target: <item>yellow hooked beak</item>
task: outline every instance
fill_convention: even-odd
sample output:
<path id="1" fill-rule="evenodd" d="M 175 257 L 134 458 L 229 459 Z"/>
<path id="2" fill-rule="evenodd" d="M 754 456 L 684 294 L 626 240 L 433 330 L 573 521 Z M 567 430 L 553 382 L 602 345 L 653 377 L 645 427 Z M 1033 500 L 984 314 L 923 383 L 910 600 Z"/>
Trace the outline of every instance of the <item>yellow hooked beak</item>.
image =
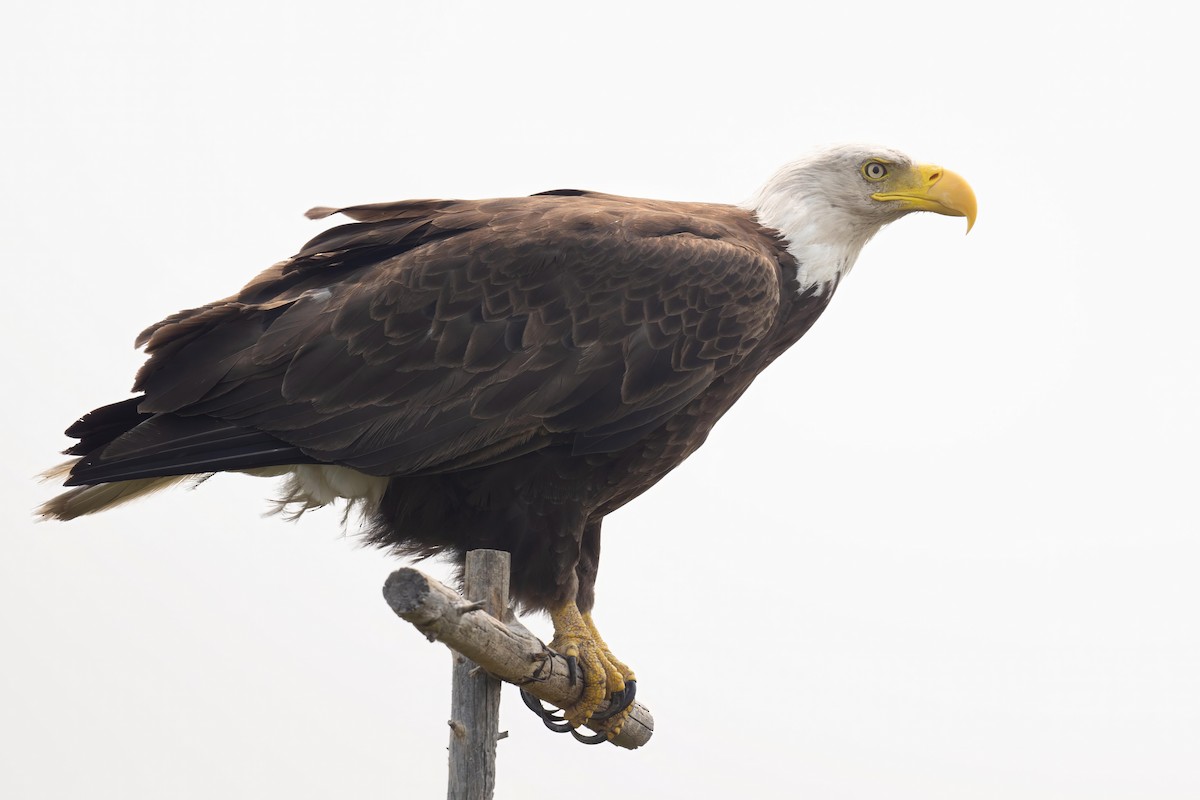
<path id="1" fill-rule="evenodd" d="M 938 166 L 926 165 L 915 165 L 906 173 L 898 174 L 890 182 L 886 191 L 872 194 L 873 200 L 898 202 L 902 209 L 916 211 L 929 211 L 945 215 L 966 217 L 968 233 L 974 224 L 977 208 L 975 195 L 968 183 L 958 174 Z"/>

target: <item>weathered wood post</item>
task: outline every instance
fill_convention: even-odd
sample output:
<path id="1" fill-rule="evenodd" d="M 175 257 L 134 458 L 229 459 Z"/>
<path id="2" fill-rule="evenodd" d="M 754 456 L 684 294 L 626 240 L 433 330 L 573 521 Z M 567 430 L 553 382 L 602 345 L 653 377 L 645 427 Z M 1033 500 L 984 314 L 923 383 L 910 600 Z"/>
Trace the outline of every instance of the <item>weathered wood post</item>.
<path id="1" fill-rule="evenodd" d="M 496 778 L 495 763 L 499 721 L 501 682 L 461 654 L 453 651 L 452 703 L 450 725 L 448 800 L 492 800 Z M 497 619 L 503 619 L 508 606 L 510 553 L 494 550 L 474 550 L 466 554 L 464 597 Z"/>
<path id="2" fill-rule="evenodd" d="M 441 642 L 454 651 L 456 676 L 460 668 L 473 681 L 484 681 L 492 676 L 526 689 L 530 694 L 560 709 L 578 702 L 584 688 L 580 681 L 572 681 L 566 659 L 550 649 L 513 617 L 507 607 L 508 555 L 491 551 L 476 551 L 468 554 L 466 597 L 417 570 L 407 566 L 390 574 L 383 588 L 383 596 L 395 613 L 418 629 L 428 640 Z M 491 711 L 467 716 L 456 699 L 452 701 L 451 729 L 476 739 L 457 741 L 454 733 L 451 739 L 451 797 L 490 798 L 494 782 L 494 758 L 497 735 L 496 699 L 489 701 Z M 618 735 L 611 740 L 612 745 L 631 750 L 645 745 L 653 735 L 654 723 L 651 713 L 640 701 L 633 701 L 628 718 Z M 489 555 L 501 557 L 504 592 L 475 588 L 493 583 L 491 578 L 476 579 L 476 574 L 491 574 L 493 566 L 480 573 L 476 558 L 488 559 Z M 455 795 L 456 775 L 473 782 L 478 774 L 487 776 L 487 793 Z M 469 759 L 473 749 L 486 754 L 478 771 L 469 764 L 456 767 L 456 748 L 463 748 L 462 759 Z M 475 721 L 488 713 L 492 715 L 489 728 Z"/>

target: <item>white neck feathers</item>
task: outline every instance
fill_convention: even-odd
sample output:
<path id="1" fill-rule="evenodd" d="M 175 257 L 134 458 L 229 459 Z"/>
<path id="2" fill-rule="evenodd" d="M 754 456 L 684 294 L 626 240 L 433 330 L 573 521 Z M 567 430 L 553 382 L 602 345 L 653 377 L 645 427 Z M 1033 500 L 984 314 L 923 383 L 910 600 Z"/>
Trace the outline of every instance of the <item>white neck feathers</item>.
<path id="1" fill-rule="evenodd" d="M 753 198 L 741 206 L 752 211 L 763 226 L 777 230 L 782 234 L 788 251 L 797 260 L 799 288 L 803 292 L 815 288 L 818 294 L 828 292 L 850 271 L 863 247 L 880 226 L 855 215 L 822 185 L 818 175 L 807 169 L 809 163 L 801 161 L 786 166 L 773 176 Z"/>

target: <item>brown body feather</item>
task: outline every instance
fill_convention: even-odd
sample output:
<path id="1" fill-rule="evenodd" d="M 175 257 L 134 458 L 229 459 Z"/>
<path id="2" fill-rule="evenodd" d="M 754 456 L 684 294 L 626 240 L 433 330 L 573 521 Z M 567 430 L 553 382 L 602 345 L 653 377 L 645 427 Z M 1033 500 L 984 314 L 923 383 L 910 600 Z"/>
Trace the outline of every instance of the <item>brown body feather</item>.
<path id="1" fill-rule="evenodd" d="M 316 236 L 296 257 L 270 267 L 233 297 L 172 316 L 141 334 L 150 357 L 136 379 L 141 398 L 95 411 L 69 431 L 82 442 L 69 452 L 82 456 L 68 483 L 80 485 L 292 464 L 337 464 L 389 480 L 381 501 L 370 515 L 370 540 L 418 555 L 491 546 L 513 552 L 513 593 L 528 605 L 543 608 L 577 595 L 581 610 L 591 608 L 602 518 L 651 486 L 692 453 L 760 371 L 804 333 L 824 308 L 832 292 L 799 292 L 794 261 L 774 232 L 760 227 L 749 212 L 728 206 L 650 201 L 579 192 L 560 192 L 531 197 L 480 201 L 415 201 L 341 209 L 356 222 Z M 326 217 L 333 209 L 314 209 L 309 216 Z"/>

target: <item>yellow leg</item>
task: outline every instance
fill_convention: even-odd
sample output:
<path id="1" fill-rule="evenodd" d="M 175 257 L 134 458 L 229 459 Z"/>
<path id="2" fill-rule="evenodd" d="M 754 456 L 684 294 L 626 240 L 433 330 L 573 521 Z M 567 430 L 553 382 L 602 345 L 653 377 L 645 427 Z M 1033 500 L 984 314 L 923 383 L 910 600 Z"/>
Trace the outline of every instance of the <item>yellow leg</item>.
<path id="1" fill-rule="evenodd" d="M 566 721 L 573 727 L 578 727 L 588 721 L 608 696 L 625 690 L 627 680 L 634 680 L 633 672 L 625 665 L 615 658 L 599 634 L 589 614 L 581 614 L 573 600 L 550 611 L 555 633 L 549 647 L 565 657 L 575 659 L 582 674 L 584 690 L 580 699 L 575 705 L 562 710 Z M 591 726 L 603 732 L 610 738 L 617 735 L 630 710 L 626 709 L 611 718 Z"/>
<path id="2" fill-rule="evenodd" d="M 605 662 L 607 670 L 607 688 L 610 697 L 617 692 L 622 692 L 627 688 L 627 684 L 636 680 L 634 673 L 629 667 L 615 657 L 600 635 L 589 612 L 582 615 L 585 623 L 600 651 L 601 659 Z M 620 732 L 631 711 L 630 706 L 605 720 L 590 726 L 603 733 L 611 740 Z"/>
<path id="3" fill-rule="evenodd" d="M 608 689 L 610 693 L 624 690 L 626 681 L 636 680 L 635 676 L 631 669 L 615 657 L 600 635 L 590 613 L 581 614 L 584 622 L 592 636 L 593 640 L 600 649 L 602 659 L 609 665 L 608 676 L 609 680 Z"/>

